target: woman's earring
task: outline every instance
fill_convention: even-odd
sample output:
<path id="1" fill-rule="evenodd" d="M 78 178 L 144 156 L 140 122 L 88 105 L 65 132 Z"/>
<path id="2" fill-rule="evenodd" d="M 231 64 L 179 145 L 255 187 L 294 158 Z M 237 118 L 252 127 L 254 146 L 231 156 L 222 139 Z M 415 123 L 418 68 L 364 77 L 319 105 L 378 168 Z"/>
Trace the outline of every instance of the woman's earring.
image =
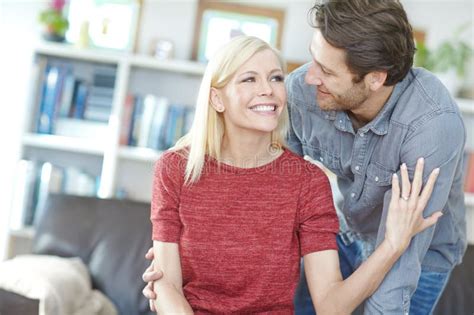
<path id="1" fill-rule="evenodd" d="M 224 112 L 224 108 L 223 107 L 219 107 L 215 110 L 220 113 Z"/>

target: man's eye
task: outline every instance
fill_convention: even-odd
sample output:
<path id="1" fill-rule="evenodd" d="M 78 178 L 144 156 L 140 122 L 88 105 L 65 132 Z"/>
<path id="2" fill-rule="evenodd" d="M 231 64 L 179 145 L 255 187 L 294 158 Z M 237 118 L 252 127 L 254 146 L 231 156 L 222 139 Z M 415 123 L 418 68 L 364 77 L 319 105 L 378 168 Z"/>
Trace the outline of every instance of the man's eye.
<path id="1" fill-rule="evenodd" d="M 280 82 L 284 81 L 284 76 L 282 75 L 275 75 L 277 76 L 273 76 L 271 80 L 271 81 Z"/>

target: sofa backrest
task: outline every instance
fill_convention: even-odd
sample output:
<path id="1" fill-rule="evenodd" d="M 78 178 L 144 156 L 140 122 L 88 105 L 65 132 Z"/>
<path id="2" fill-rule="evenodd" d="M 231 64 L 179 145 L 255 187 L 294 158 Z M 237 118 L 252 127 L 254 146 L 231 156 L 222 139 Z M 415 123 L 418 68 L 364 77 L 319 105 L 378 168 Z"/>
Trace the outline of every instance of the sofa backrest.
<path id="1" fill-rule="evenodd" d="M 144 284 L 140 276 L 150 263 L 143 256 L 152 245 L 151 236 L 151 224 L 149 219 L 150 205 L 145 203 L 113 199 L 103 199 L 55 194 L 51 194 L 48 199 L 36 226 L 36 232 L 33 244 L 33 252 L 38 254 L 55 255 L 65 257 L 80 257 L 89 269 L 94 287 L 108 296 L 114 303 L 122 315 L 153 314 L 149 311 L 148 302 L 141 294 Z"/>

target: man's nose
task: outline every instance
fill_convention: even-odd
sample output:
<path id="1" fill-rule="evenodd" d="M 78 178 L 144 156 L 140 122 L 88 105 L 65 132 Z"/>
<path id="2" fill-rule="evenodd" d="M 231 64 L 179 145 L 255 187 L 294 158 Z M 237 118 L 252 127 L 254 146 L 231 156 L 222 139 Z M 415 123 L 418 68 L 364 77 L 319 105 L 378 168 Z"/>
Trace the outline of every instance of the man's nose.
<path id="1" fill-rule="evenodd" d="M 317 67 L 318 66 L 313 63 L 308 69 L 308 71 L 305 77 L 305 82 L 310 85 L 318 85 L 316 86 L 322 85 L 322 79 L 321 81 L 320 71 L 318 71 Z"/>

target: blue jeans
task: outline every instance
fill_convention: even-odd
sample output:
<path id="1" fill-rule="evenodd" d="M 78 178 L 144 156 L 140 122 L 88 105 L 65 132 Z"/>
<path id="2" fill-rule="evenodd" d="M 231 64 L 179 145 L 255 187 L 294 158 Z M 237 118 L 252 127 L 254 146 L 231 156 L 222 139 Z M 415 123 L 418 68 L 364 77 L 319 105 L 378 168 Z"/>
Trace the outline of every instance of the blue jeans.
<path id="1" fill-rule="evenodd" d="M 426 315 L 431 314 L 443 291 L 449 279 L 450 272 L 435 272 L 422 269 L 418 285 L 410 301 L 410 315 Z M 351 275 L 367 257 L 368 253 L 364 242 L 360 240 L 355 240 L 350 242 L 344 241 L 342 236 L 338 234 L 337 240 L 339 251 L 339 256 L 341 273 L 344 279 Z M 304 267 L 302 262 L 301 269 L 300 282 L 295 294 L 294 303 L 296 315 L 314 315 L 315 311 L 313 307 L 304 273 Z"/>

